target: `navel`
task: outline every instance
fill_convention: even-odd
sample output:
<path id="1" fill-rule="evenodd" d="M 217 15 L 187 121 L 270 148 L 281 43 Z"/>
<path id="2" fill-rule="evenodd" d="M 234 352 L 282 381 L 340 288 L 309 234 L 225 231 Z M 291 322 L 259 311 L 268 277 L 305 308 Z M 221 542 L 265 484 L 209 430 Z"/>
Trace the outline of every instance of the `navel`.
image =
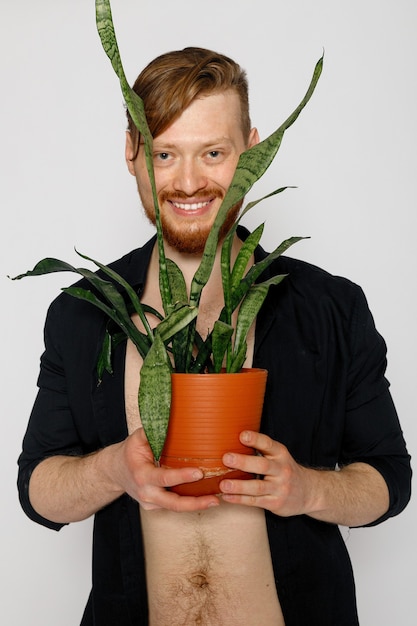
<path id="1" fill-rule="evenodd" d="M 209 582 L 206 575 L 205 574 L 200 572 L 193 575 L 189 578 L 189 582 L 195 587 L 197 588 L 204 589 L 208 588 L 209 584 Z"/>

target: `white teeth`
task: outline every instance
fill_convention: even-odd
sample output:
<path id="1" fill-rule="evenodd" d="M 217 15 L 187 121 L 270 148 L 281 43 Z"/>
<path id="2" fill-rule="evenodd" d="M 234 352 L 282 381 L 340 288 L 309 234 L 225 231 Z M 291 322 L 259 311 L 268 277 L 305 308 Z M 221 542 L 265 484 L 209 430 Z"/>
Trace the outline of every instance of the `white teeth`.
<path id="1" fill-rule="evenodd" d="M 209 204 L 208 200 L 207 202 L 189 203 L 185 203 L 173 202 L 174 206 L 180 209 L 185 210 L 191 210 L 191 211 L 200 209 Z"/>

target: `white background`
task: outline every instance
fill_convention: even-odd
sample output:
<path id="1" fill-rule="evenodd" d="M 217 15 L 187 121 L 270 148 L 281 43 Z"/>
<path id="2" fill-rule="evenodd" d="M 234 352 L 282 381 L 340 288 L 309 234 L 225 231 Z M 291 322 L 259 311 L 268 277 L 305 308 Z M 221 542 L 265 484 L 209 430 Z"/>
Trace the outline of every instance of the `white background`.
<path id="1" fill-rule="evenodd" d="M 417 6 L 414 0 L 314 0 L 215 0 L 207 1 L 188 0 L 113 0 L 114 19 L 127 76 L 132 83 L 140 69 L 157 54 L 189 45 L 207 46 L 233 56 L 247 69 L 251 87 L 252 119 L 263 137 L 273 131 L 297 105 L 308 84 L 315 63 L 325 48 L 324 72 L 314 97 L 294 127 L 288 131 L 277 159 L 251 195 L 252 200 L 283 184 L 299 186 L 255 208 L 249 224 L 267 220 L 263 243 L 267 248 L 291 235 L 309 235 L 313 238 L 297 245 L 291 253 L 350 278 L 364 286 L 378 328 L 388 342 L 388 377 L 412 455 L 417 445 L 415 418 L 416 356 L 416 158 Z M 79 621 L 90 586 L 91 520 L 54 533 L 32 523 L 21 513 L 15 492 L 16 460 L 35 393 L 44 317 L 50 300 L 73 278 L 63 274 L 12 283 L 5 277 L 25 271 L 46 255 L 76 262 L 74 247 L 107 263 L 146 241 L 151 231 L 141 214 L 134 183 L 124 165 L 124 111 L 118 83 L 95 30 L 94 0 L 0 0 L 0 56 L 1 72 L 0 156 L 1 256 L 0 261 L 2 389 L 0 397 L 2 426 L 0 539 L 1 543 L 0 622 L 9 626 L 75 626 Z M 416 504 L 412 501 L 405 513 L 377 528 L 344 532 L 356 573 L 361 626 L 413 626 L 416 622 Z"/>

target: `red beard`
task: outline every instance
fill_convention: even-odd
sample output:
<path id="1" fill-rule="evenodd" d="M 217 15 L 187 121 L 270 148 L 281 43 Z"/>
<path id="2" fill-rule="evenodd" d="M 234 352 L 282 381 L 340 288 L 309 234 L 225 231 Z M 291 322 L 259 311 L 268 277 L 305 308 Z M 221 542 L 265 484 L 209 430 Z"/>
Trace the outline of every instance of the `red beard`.
<path id="1" fill-rule="evenodd" d="M 196 219 L 186 217 L 182 222 L 172 223 L 161 214 L 161 220 L 164 239 L 168 245 L 182 253 L 191 254 L 202 254 L 212 225 Z M 230 209 L 227 215 L 219 234 L 219 241 L 223 240 L 236 220 L 243 202 L 243 200 Z M 190 200 L 187 195 L 179 192 L 171 193 L 165 191 L 160 194 L 159 201 L 162 206 L 167 200 L 180 202 Z M 222 191 L 216 188 L 213 188 L 202 193 L 193 195 L 193 201 L 197 202 L 206 200 L 208 197 L 223 199 L 224 195 Z M 155 213 L 154 208 L 144 206 L 145 212 L 151 223 L 155 225 Z"/>

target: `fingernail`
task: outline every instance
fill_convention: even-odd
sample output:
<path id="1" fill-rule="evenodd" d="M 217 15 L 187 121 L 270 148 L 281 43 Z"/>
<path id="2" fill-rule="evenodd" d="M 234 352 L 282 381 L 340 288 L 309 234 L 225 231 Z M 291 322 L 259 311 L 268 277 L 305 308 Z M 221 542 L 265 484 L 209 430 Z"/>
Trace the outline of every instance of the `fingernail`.
<path id="1" fill-rule="evenodd" d="M 233 465 L 233 464 L 235 461 L 235 456 L 231 453 L 227 453 L 226 455 L 225 453 L 224 460 L 226 465 Z"/>
<path id="2" fill-rule="evenodd" d="M 241 435 L 241 438 L 242 442 L 249 442 L 251 437 L 249 432 L 247 431 L 243 431 Z"/>
<path id="3" fill-rule="evenodd" d="M 202 471 L 201 470 L 197 470 L 195 471 L 194 471 L 192 476 L 194 480 L 198 480 L 202 479 L 204 475 Z"/>
<path id="4" fill-rule="evenodd" d="M 230 491 L 232 488 L 232 482 L 229 480 L 223 480 L 221 484 L 222 491 Z"/>

